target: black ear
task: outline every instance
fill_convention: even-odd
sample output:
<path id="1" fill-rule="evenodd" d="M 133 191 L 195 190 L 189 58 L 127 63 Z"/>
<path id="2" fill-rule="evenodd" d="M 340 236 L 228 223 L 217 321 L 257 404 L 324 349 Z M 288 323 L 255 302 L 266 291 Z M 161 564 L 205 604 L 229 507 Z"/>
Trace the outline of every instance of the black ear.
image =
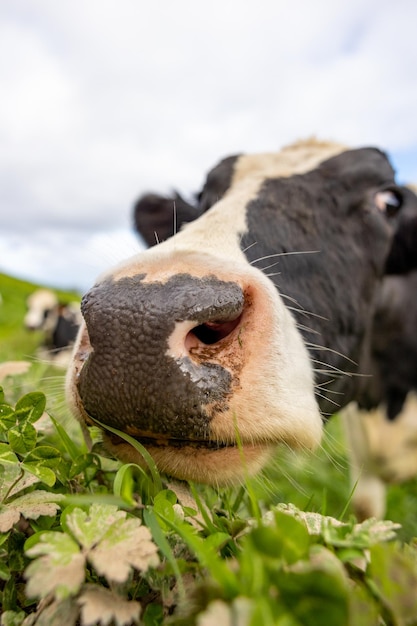
<path id="1" fill-rule="evenodd" d="M 386 274 L 403 274 L 417 268 L 417 195 L 409 188 L 401 187 L 402 204 L 389 255 L 387 259 L 385 271 Z"/>
<path id="2" fill-rule="evenodd" d="M 235 164 L 239 158 L 239 154 L 225 158 L 208 173 L 207 178 L 202 190 L 198 196 L 199 205 L 202 213 L 206 211 L 218 201 L 222 198 L 231 184 L 233 177 Z"/>
<path id="3" fill-rule="evenodd" d="M 148 246 L 153 246 L 158 243 L 169 238 L 181 229 L 184 223 L 192 221 L 198 217 L 200 213 L 199 209 L 185 201 L 177 192 L 171 197 L 165 197 L 155 194 L 147 194 L 139 198 L 135 204 L 133 212 L 134 226 L 135 230 L 140 234 Z"/>

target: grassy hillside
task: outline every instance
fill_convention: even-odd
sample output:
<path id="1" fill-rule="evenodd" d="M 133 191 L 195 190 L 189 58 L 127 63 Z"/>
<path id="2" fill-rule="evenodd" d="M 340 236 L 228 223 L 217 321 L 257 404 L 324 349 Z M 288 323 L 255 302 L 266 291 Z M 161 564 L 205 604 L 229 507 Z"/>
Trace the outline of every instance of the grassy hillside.
<path id="1" fill-rule="evenodd" d="M 14 278 L 4 274 L 0 273 L 0 292 L 1 296 L 0 313 L 0 361 L 22 359 L 33 356 L 42 339 L 42 334 L 38 332 L 30 332 L 24 328 L 23 321 L 26 311 L 26 301 L 28 296 L 40 286 L 32 283 Z M 58 290 L 54 290 L 62 302 L 68 302 L 79 299 L 79 294 Z"/>

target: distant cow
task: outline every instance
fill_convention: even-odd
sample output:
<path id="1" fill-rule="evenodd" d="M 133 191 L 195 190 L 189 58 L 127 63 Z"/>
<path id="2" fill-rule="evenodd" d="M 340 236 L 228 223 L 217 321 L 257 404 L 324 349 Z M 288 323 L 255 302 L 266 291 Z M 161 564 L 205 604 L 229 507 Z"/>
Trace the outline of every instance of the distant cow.
<path id="1" fill-rule="evenodd" d="M 76 338 L 81 321 L 81 317 L 79 305 L 75 303 L 64 304 L 60 303 L 55 293 L 48 289 L 38 289 L 30 295 L 27 301 L 27 306 L 28 310 L 24 319 L 25 327 L 30 330 L 40 330 L 44 332 L 44 345 L 52 359 L 60 355 L 60 362 L 64 363 L 62 357 L 62 353 L 72 345 Z"/>
<path id="2" fill-rule="evenodd" d="M 417 217 L 417 197 L 410 191 L 395 184 L 394 173 L 385 154 L 374 148 L 351 150 L 332 143 L 309 141 L 291 145 L 277 154 L 238 156 L 224 160 L 209 174 L 195 210 L 200 217 L 186 225 L 172 238 L 130 259 L 100 279 L 82 300 L 84 320 L 68 376 L 68 396 L 77 418 L 90 424 L 98 421 L 121 430 L 143 442 L 161 470 L 179 478 L 221 484 L 240 479 L 246 470 L 255 472 L 275 453 L 278 442 L 309 448 L 320 442 L 322 419 L 358 397 L 363 365 L 369 362 L 370 339 L 378 287 L 389 260 L 393 272 L 409 257 L 400 253 L 412 221 Z M 140 454 L 118 437 L 107 434 L 107 444 L 121 459 L 143 462 Z"/>

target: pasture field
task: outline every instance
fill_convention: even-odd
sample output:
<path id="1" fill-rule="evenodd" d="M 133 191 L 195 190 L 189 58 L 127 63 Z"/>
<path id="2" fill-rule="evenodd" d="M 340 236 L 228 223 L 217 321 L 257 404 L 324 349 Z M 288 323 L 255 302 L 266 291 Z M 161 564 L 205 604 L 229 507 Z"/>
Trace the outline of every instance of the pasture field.
<path id="1" fill-rule="evenodd" d="M 2 626 L 65 625 L 194 624 L 201 626 L 237 625 L 320 626 L 417 625 L 417 480 L 388 488 L 387 521 L 356 524 L 349 507 L 350 491 L 347 460 L 342 428 L 337 416 L 329 422 L 321 448 L 315 454 L 296 453 L 281 446 L 273 463 L 259 477 L 247 478 L 241 486 L 218 489 L 176 482 L 159 475 L 150 461 L 148 473 L 133 465 L 122 465 L 105 453 L 98 429 L 91 429 L 92 448 L 87 448 L 80 427 L 67 412 L 63 390 L 64 372 L 36 360 L 36 348 L 42 337 L 22 329 L 26 298 L 36 286 L 0 274 L 0 362 L 25 359 L 32 363 L 27 373 L 5 378 L 0 396 L 0 594 Z M 76 294 L 60 294 L 63 300 L 73 300 Z"/>

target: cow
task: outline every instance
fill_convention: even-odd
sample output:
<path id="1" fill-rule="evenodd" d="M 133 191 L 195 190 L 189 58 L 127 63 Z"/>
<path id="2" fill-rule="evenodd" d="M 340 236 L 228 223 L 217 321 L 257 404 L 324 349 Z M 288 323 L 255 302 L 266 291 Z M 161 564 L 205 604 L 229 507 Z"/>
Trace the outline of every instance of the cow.
<path id="1" fill-rule="evenodd" d="M 386 508 L 386 485 L 392 483 L 401 482 L 417 475 L 417 337 L 417 270 L 405 275 L 388 275 L 393 271 L 397 274 L 417 266 L 417 219 L 409 219 L 407 230 L 402 231 L 393 243 L 385 268 L 386 276 L 378 290 L 370 342 L 369 362 L 365 368 L 368 373 L 361 379 L 357 402 L 352 402 L 340 415 L 344 426 L 350 464 L 350 476 L 353 489 L 352 506 L 357 518 L 361 520 L 371 517 L 383 518 Z M 150 247 L 173 235 L 177 224 L 184 224 L 196 218 L 209 207 L 188 203 L 176 192 L 171 198 L 150 194 L 144 195 L 135 203 L 133 216 L 135 229 Z M 223 162 L 219 168 L 215 168 L 210 174 L 210 187 L 218 190 L 220 185 L 224 194 L 225 181 L 212 182 L 227 171 Z"/>
<path id="2" fill-rule="evenodd" d="M 52 360 L 56 364 L 61 364 L 66 367 L 70 354 L 70 350 L 76 338 L 81 322 L 80 309 L 78 303 L 63 303 L 59 301 L 57 295 L 51 290 L 42 288 L 34 291 L 27 299 L 27 312 L 24 319 L 24 325 L 29 331 L 39 330 L 44 333 L 44 347 L 46 351 L 42 351 L 42 356 Z"/>
<path id="3" fill-rule="evenodd" d="M 177 219 L 178 232 L 165 241 L 129 259 L 103 275 L 82 299 L 83 320 L 67 376 L 67 398 L 80 422 L 118 429 L 142 443 L 161 471 L 177 478 L 219 485 L 241 480 L 245 473 L 257 472 L 276 452 L 279 442 L 293 447 L 314 448 L 320 442 L 324 419 L 356 399 L 360 389 L 362 364 L 368 362 L 373 319 L 378 289 L 388 263 L 394 272 L 409 256 L 400 253 L 409 226 L 417 216 L 417 198 L 411 191 L 396 184 L 394 172 L 385 153 L 375 148 L 349 149 L 339 144 L 311 139 L 290 145 L 276 154 L 238 155 L 224 160 L 209 173 L 194 213 L 187 210 L 185 216 L 199 216 L 184 225 Z M 105 433 L 106 446 L 123 460 L 145 464 L 139 451 L 113 432 Z"/>

